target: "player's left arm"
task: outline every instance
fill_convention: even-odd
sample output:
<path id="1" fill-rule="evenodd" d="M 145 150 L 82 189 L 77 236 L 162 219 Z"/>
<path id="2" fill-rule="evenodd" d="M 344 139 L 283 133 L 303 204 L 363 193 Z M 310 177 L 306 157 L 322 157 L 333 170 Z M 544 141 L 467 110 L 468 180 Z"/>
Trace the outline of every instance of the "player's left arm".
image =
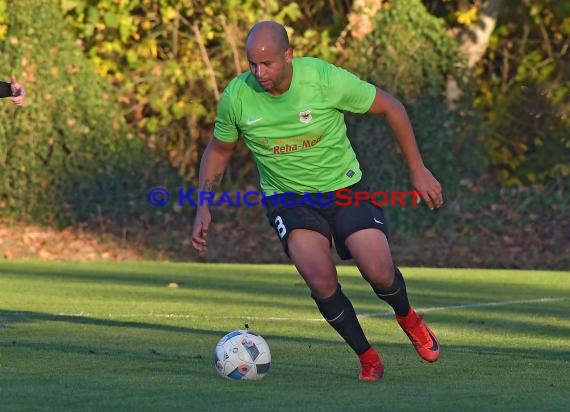
<path id="1" fill-rule="evenodd" d="M 412 183 L 415 189 L 421 193 L 421 196 L 431 210 L 438 208 L 443 204 L 442 186 L 424 164 L 418 147 L 412 125 L 404 106 L 400 101 L 388 93 L 379 88 L 376 88 L 376 95 L 367 113 L 377 115 L 381 115 L 385 116 L 392 131 L 405 157 L 410 173 Z"/>

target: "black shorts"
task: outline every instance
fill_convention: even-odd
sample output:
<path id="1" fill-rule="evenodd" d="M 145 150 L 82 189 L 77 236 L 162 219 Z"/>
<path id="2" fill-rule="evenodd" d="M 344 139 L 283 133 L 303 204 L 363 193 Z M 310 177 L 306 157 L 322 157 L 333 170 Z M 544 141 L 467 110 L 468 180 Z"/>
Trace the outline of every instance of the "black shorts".
<path id="1" fill-rule="evenodd" d="M 288 236 L 294 229 L 305 229 L 317 231 L 329 239 L 332 248 L 333 241 L 339 257 L 344 260 L 353 258 L 345 245 L 345 241 L 348 236 L 360 230 L 371 228 L 379 229 L 388 237 L 388 225 L 383 213 L 382 207 L 375 205 L 369 200 L 355 200 L 355 192 L 370 192 L 369 185 L 362 179 L 361 181 L 343 190 L 341 195 L 338 191 L 316 194 L 298 194 L 288 193 L 265 197 L 266 214 L 271 225 L 275 230 L 280 239 L 285 252 L 288 256 Z"/>

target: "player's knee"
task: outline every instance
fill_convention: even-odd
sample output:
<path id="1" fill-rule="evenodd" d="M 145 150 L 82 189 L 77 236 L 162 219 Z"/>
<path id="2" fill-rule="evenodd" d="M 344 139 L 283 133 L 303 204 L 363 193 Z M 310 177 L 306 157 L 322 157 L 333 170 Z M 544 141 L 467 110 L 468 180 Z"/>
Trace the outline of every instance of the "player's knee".
<path id="1" fill-rule="evenodd" d="M 365 277 L 372 287 L 376 289 L 384 289 L 388 288 L 393 284 L 395 279 L 394 272 L 394 267 L 391 261 L 387 262 L 382 262 L 373 269 L 369 271 L 365 274 Z"/>
<path id="2" fill-rule="evenodd" d="M 317 279 L 307 283 L 309 287 L 313 296 L 318 299 L 323 300 L 330 298 L 338 289 L 338 279 L 328 279 Z"/>

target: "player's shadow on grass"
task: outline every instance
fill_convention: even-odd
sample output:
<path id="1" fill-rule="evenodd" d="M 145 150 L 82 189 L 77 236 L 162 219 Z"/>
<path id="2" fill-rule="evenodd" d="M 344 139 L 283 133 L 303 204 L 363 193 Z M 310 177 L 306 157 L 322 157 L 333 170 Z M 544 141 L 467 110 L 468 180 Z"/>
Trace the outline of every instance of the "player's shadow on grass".
<path id="1" fill-rule="evenodd" d="M 105 291 L 106 296 L 121 299 L 125 286 L 144 286 L 157 287 L 153 290 L 132 288 L 129 293 L 179 303 L 197 299 L 194 295 L 190 296 L 186 291 L 233 291 L 233 295 L 224 297 L 224 303 L 241 305 L 244 299 L 242 295 L 247 295 L 251 302 L 271 309 L 272 313 L 277 313 L 282 309 L 296 309 L 315 317 L 319 315 L 301 279 L 288 268 L 284 267 L 283 273 L 275 272 L 269 277 L 253 273 L 251 279 L 246 279 L 247 271 L 238 265 L 237 270 L 245 271 L 244 278 L 239 277 L 225 266 L 207 270 L 195 265 L 172 266 L 159 264 L 112 271 L 103 266 L 80 268 L 63 265 L 53 266 L 43 264 L 36 267 L 9 265 L 0 267 L 0 274 L 16 275 L 20 278 L 26 277 L 43 281 L 60 281 L 72 283 L 107 283 L 118 286 Z M 428 312 L 426 320 L 437 319 L 459 326 L 465 326 L 466 315 L 459 315 L 453 307 L 465 304 L 532 299 L 538 297 L 561 297 L 561 291 L 554 285 L 533 285 L 531 290 L 527 284 L 510 284 L 500 288 L 495 285 L 466 277 L 460 282 L 447 282 L 443 280 L 411 276 L 407 281 L 411 302 L 416 308 L 447 307 L 451 309 Z M 535 303 L 510 306 L 484 307 L 477 308 L 471 318 L 470 328 L 488 328 L 515 332 L 522 335 L 530 333 L 556 337 L 570 334 L 569 329 L 552 322 L 533 321 L 541 304 Z M 383 317 L 391 313 L 391 309 L 374 295 L 364 280 L 357 276 L 346 276 L 341 273 L 340 278 L 346 294 L 351 298 L 358 313 L 383 313 Z M 175 293 L 164 294 L 167 279 L 180 280 L 181 288 Z M 489 313 L 495 313 L 495 318 L 481 323 L 477 313 L 488 319 Z M 98 322 L 117 322 L 116 326 L 130 323 L 106 319 L 93 319 Z M 87 318 L 78 317 L 74 321 L 87 323 Z M 283 276 L 288 280 L 272 282 Z M 212 299 L 205 293 L 203 300 Z M 289 299 L 296 295 L 301 298 L 293 300 Z M 193 270 L 197 273 L 187 273 Z"/>
<path id="2" fill-rule="evenodd" d="M 148 323 L 132 321 L 123 321 L 108 319 L 103 319 L 87 316 L 79 315 L 57 314 L 53 314 L 41 312 L 8 310 L 0 309 L 0 319 L 6 319 L 5 322 L 8 328 L 12 325 L 19 323 L 25 323 L 39 321 L 68 322 L 83 325 L 87 325 L 141 329 L 186 333 L 213 335 L 225 334 L 225 331 L 216 331 L 161 324 Z"/>
<path id="3" fill-rule="evenodd" d="M 47 344 L 43 342 L 36 343 L 28 341 L 22 342 L 17 340 L 9 341 L 9 329 L 19 323 L 36 322 L 65 322 L 82 325 L 132 329 L 143 329 L 149 331 L 180 333 L 191 335 L 201 335 L 211 337 L 213 342 L 225 334 L 226 330 L 212 330 L 171 325 L 149 323 L 143 322 L 103 319 L 80 315 L 61 315 L 30 311 L 17 311 L 0 309 L 0 320 L 3 327 L 0 331 L 0 336 L 8 337 L 0 346 L 23 345 L 27 347 L 44 350 L 48 348 L 69 352 L 71 346 L 59 344 Z M 468 353 L 477 354 L 483 356 L 510 356 L 514 354 L 521 358 L 534 358 L 559 360 L 562 356 L 568 360 L 568 356 L 557 350 L 550 350 L 546 348 L 529 348 L 522 345 L 494 347 L 474 344 L 469 346 L 461 345 L 449 345 L 441 339 L 443 358 Z M 337 336 L 330 332 L 331 339 L 297 337 L 268 334 L 264 334 L 264 338 L 275 341 L 279 340 L 292 344 L 300 344 L 309 348 L 316 345 L 335 346 L 346 349 L 345 345 L 339 341 Z M 407 339 L 402 335 L 402 343 L 392 343 L 372 342 L 384 350 L 397 351 L 403 350 L 413 352 Z M 525 325 L 518 322 L 512 322 L 506 319 L 501 321 L 501 328 L 521 332 L 525 330 Z M 444 323 L 464 323 L 465 316 L 454 319 L 446 315 Z M 567 328 L 559 328 L 550 335 L 560 338 L 566 336 Z M 85 353 L 88 347 L 94 347 L 98 345 L 87 345 L 83 347 L 75 344 L 77 352 Z M 98 349 L 97 353 L 117 352 L 117 350 L 107 349 Z M 546 328 L 538 333 L 543 334 Z"/>
<path id="4" fill-rule="evenodd" d="M 180 266 L 146 263 L 133 270 L 126 269 L 114 271 L 95 265 L 96 269 L 65 265 L 56 268 L 44 263 L 38 267 L 14 266 L 0 266 L 0 274 L 16 275 L 22 277 L 38 278 L 44 280 L 59 280 L 67 282 L 86 282 L 111 283 L 119 285 L 132 285 L 165 287 L 168 282 L 178 282 L 182 288 L 221 290 L 225 291 L 230 290 L 241 293 L 280 295 L 289 297 L 300 289 L 295 286 L 303 280 L 285 266 L 282 274 L 291 279 L 290 283 L 276 283 L 271 280 L 263 279 L 263 273 L 251 273 L 250 279 L 244 269 L 237 265 L 235 270 L 230 270 L 226 267 L 218 269 L 214 266 L 205 269 L 204 265 L 183 264 Z M 309 294 L 305 286 L 302 291 L 308 298 Z M 272 276 L 279 277 L 282 273 L 273 273 Z M 238 276 L 233 272 L 245 274 Z"/>
<path id="5" fill-rule="evenodd" d="M 181 333 L 193 335 L 203 335 L 212 337 L 218 339 L 225 335 L 228 331 L 224 329 L 216 330 L 211 330 L 180 326 L 131 321 L 125 321 L 109 319 L 104 319 L 81 315 L 53 314 L 41 312 L 7 310 L 0 308 L 0 323 L 5 326 L 0 330 L 0 336 L 12 327 L 20 323 L 37 322 L 66 322 L 81 325 L 85 325 L 120 328 L 135 329 L 142 329 L 150 331 Z M 307 338 L 264 334 L 265 338 L 281 339 L 293 343 L 311 344 L 322 343 L 326 344 L 337 343 L 336 336 L 331 333 L 331 340 L 312 338 Z"/>
<path id="6" fill-rule="evenodd" d="M 44 263 L 36 267 L 11 265 L 7 266 L 0 266 L 0 274 L 13 274 L 23 277 L 39 278 L 43 280 L 59 280 L 69 282 L 106 282 L 121 285 L 132 285 L 165 287 L 168 282 L 178 282 L 182 288 L 217 290 L 225 291 L 230 290 L 240 293 L 291 297 L 294 293 L 309 296 L 307 289 L 299 275 L 290 266 L 283 266 L 283 272 L 274 272 L 269 278 L 253 270 L 250 276 L 244 266 L 236 265 L 234 269 L 228 269 L 227 265 L 207 267 L 192 264 L 172 265 L 146 263 L 121 270 L 110 270 L 105 266 L 91 266 L 87 268 L 65 265 L 55 267 Z M 495 284 L 486 284 L 466 277 L 464 281 L 451 283 L 443 280 L 420 278 L 410 276 L 406 281 L 412 304 L 419 306 L 444 306 L 465 303 L 525 299 L 525 296 L 560 296 L 560 290 L 553 285 L 534 285 L 530 295 L 528 284 L 513 285 L 498 290 Z M 371 302 L 376 310 L 389 309 L 377 304 L 378 300 L 364 279 L 359 276 L 347 276 L 341 268 L 339 272 L 339 279 L 350 298 Z M 274 282 L 272 278 L 285 278 L 283 282 Z M 313 302 L 307 299 L 307 304 L 313 308 Z M 361 308 L 361 310 L 373 310 L 373 308 Z"/>
<path id="7" fill-rule="evenodd" d="M 290 281 L 281 280 L 276 283 L 271 279 L 263 279 L 264 273 L 254 272 L 250 275 L 243 268 L 234 270 L 214 266 L 207 268 L 202 265 L 170 265 L 146 263 L 129 269 L 123 266 L 123 270 L 109 270 L 106 266 L 84 267 L 76 267 L 81 265 L 53 265 L 44 263 L 36 267 L 14 265 L 0 266 L 0 274 L 15 275 L 20 279 L 28 278 L 44 282 L 60 281 L 70 285 L 74 283 L 84 285 L 93 284 L 113 286 L 104 291 L 106 297 L 123 299 L 126 287 L 134 286 L 128 290 L 130 296 L 138 295 L 145 299 L 154 298 L 174 303 L 196 301 L 196 296 L 189 296 L 189 292 L 201 291 L 204 300 L 209 299 L 219 291 L 223 292 L 232 291 L 232 294 L 224 297 L 224 304 L 242 305 L 246 294 L 250 302 L 276 310 L 280 308 L 307 311 L 317 314 L 306 286 L 298 287 L 300 278 L 284 267 L 284 273 Z M 176 282 L 179 286 L 177 292 L 166 294 L 168 282 Z M 294 302 L 289 299 L 296 294 L 304 298 Z M 274 273 L 275 279 L 283 279 L 282 273 Z"/>

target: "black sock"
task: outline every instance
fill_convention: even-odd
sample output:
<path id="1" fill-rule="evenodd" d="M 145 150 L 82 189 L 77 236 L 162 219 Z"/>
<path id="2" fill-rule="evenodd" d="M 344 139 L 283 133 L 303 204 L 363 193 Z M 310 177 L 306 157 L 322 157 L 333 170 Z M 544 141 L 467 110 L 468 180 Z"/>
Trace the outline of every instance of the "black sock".
<path id="1" fill-rule="evenodd" d="M 404 279 L 398 268 L 394 265 L 394 273 L 395 277 L 392 286 L 384 290 L 375 288 L 374 291 L 378 297 L 388 303 L 393 309 L 396 315 L 403 316 L 407 315 L 409 313 L 410 307 L 405 284 Z"/>
<path id="2" fill-rule="evenodd" d="M 339 284 L 337 291 L 329 298 L 321 300 L 311 295 L 315 301 L 319 310 L 325 319 L 343 338 L 354 351 L 359 355 L 363 353 L 371 347 L 362 329 L 352 305 L 348 298 L 344 295 Z"/>

